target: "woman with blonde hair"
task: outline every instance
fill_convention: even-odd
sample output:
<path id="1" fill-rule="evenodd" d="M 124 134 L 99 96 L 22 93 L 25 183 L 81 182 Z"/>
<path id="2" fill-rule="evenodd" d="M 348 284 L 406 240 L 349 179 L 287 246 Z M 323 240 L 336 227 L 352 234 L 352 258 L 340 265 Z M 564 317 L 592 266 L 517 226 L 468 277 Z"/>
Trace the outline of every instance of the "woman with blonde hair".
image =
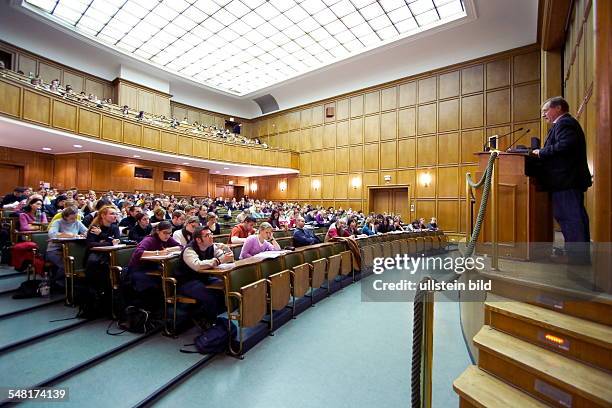
<path id="1" fill-rule="evenodd" d="M 280 250 L 280 246 L 273 236 L 273 227 L 267 222 L 263 222 L 259 227 L 258 234 L 255 234 L 248 237 L 244 243 L 240 254 L 239 259 L 243 259 L 251 257 L 261 252 L 269 251 Z"/>

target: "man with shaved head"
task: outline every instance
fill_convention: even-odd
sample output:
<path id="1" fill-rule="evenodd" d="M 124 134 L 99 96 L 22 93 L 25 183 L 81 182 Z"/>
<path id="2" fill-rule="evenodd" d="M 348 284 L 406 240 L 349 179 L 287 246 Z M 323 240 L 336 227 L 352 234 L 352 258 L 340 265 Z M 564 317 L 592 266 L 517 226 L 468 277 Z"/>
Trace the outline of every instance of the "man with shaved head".
<path id="1" fill-rule="evenodd" d="M 301 216 L 296 219 L 296 227 L 293 233 L 293 241 L 294 247 L 298 247 L 310 245 L 320 243 L 319 238 L 315 235 L 313 230 L 309 228 L 305 228 L 305 219 Z"/>

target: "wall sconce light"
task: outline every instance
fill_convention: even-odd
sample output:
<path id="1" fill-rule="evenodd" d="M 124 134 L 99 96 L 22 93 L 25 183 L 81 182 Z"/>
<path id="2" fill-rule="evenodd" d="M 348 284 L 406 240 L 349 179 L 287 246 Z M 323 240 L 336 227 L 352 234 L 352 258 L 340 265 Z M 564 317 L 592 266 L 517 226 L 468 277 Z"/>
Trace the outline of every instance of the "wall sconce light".
<path id="1" fill-rule="evenodd" d="M 390 183 L 392 178 L 391 175 L 385 175 L 384 177 L 385 183 L 389 184 Z"/>
<path id="2" fill-rule="evenodd" d="M 419 177 L 420 184 L 425 187 L 429 187 L 430 186 L 432 181 L 432 177 L 430 173 L 422 173 Z"/>
<path id="3" fill-rule="evenodd" d="M 235 182 L 231 180 L 227 183 L 230 185 L 233 185 L 234 183 Z"/>
<path id="4" fill-rule="evenodd" d="M 282 192 L 286 191 L 287 187 L 287 183 L 285 181 L 281 181 L 279 184 L 279 188 L 281 192 Z"/>
<path id="5" fill-rule="evenodd" d="M 352 180 L 351 184 L 353 189 L 356 189 L 360 187 L 361 181 L 359 177 L 354 177 Z"/>
<path id="6" fill-rule="evenodd" d="M 320 181 L 318 180 L 313 180 L 312 183 L 312 187 L 315 191 L 319 189 L 321 185 Z"/>
<path id="7" fill-rule="evenodd" d="M 250 186 L 250 190 L 253 192 L 256 192 L 258 188 L 258 185 L 256 183 L 252 183 Z"/>

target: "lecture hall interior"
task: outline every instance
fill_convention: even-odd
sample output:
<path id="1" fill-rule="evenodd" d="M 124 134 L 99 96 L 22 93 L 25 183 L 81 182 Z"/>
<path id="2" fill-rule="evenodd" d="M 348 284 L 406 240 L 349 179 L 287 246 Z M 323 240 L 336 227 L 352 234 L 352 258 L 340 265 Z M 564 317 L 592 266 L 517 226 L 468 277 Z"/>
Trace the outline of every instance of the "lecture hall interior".
<path id="1" fill-rule="evenodd" d="M 398 407 L 612 407 L 612 153 L 611 132 L 612 0 L 1 0 L 0 13 L 0 406 L 167 407 L 234 406 L 247 408 Z"/>

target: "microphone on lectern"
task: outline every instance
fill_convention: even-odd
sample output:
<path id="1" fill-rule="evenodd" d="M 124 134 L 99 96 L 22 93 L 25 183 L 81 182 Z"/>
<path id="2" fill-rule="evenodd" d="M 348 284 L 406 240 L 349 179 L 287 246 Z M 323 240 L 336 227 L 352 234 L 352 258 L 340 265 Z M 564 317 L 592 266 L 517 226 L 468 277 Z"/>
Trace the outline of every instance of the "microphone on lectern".
<path id="1" fill-rule="evenodd" d="M 500 139 L 508 136 L 524 129 L 525 128 L 521 127 L 517 129 L 500 136 L 495 135 L 488 138 L 488 142 L 483 148 L 484 151 L 488 151 L 491 149 L 496 149 L 497 147 L 497 141 Z"/>

